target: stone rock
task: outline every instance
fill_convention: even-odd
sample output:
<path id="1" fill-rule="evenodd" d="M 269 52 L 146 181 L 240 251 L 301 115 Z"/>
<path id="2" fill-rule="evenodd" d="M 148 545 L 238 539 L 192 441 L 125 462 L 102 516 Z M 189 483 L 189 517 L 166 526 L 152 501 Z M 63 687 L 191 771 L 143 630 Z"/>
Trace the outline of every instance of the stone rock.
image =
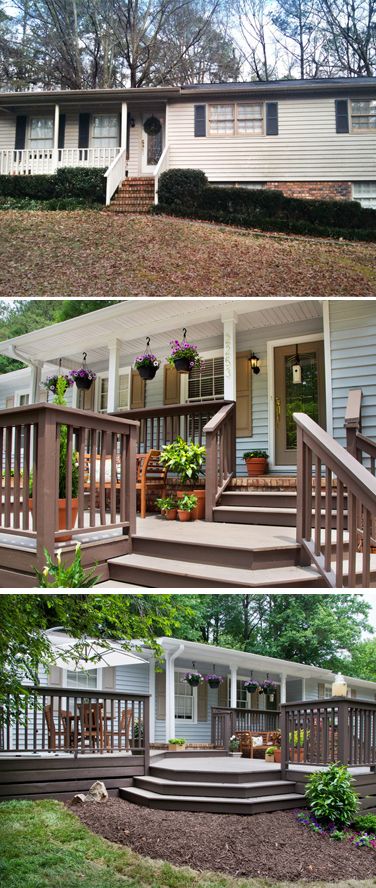
<path id="1" fill-rule="evenodd" d="M 78 805 L 95 802 L 104 802 L 108 800 L 108 793 L 106 789 L 105 784 L 101 781 L 95 781 L 92 785 L 87 793 L 79 793 L 74 796 L 71 803 L 73 805 Z"/>

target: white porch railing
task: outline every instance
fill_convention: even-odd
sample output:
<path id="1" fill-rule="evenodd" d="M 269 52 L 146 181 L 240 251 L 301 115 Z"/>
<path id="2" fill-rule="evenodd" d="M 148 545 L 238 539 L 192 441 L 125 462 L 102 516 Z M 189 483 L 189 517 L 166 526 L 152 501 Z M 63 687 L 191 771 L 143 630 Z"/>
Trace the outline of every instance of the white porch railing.
<path id="1" fill-rule="evenodd" d="M 154 174 L 154 202 L 156 206 L 158 203 L 158 188 L 159 178 L 161 174 L 169 168 L 169 158 L 170 146 L 167 144 L 164 149 L 156 167 Z"/>
<path id="2" fill-rule="evenodd" d="M 106 182 L 106 205 L 109 205 L 112 197 L 116 190 L 124 179 L 126 174 L 127 162 L 127 151 L 125 147 L 118 151 L 119 152 L 110 165 L 105 174 Z"/>
<path id="3" fill-rule="evenodd" d="M 78 166 L 104 168 L 108 168 L 122 151 L 117 147 L 93 147 L 84 149 L 78 148 L 71 148 L 57 149 L 49 148 L 27 149 L 20 150 L 16 149 L 6 149 L 0 150 L 0 175 L 20 175 L 51 174 L 55 172 L 58 167 L 74 167 Z"/>

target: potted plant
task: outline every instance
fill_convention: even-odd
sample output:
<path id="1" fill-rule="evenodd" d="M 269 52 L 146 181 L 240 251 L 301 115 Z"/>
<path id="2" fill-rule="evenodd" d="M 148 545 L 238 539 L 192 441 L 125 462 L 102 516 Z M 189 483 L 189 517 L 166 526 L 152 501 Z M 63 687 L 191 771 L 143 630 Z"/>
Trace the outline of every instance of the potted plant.
<path id="1" fill-rule="evenodd" d="M 219 687 L 219 686 L 223 681 L 224 680 L 222 675 L 219 675 L 215 673 L 213 673 L 205 675 L 205 680 L 208 684 L 210 688 L 215 689 Z"/>
<path id="2" fill-rule="evenodd" d="M 240 751 L 240 740 L 234 735 L 232 735 L 229 742 L 229 755 L 235 757 L 241 757 L 242 753 Z"/>
<path id="3" fill-rule="evenodd" d="M 265 761 L 269 762 L 275 762 L 275 755 L 276 747 L 272 746 L 265 751 Z"/>
<path id="4" fill-rule="evenodd" d="M 195 488 L 194 485 L 198 481 L 200 474 L 204 474 L 203 468 L 205 461 L 206 449 L 203 445 L 196 444 L 192 441 L 188 444 L 181 436 L 177 436 L 177 438 L 169 444 L 163 447 L 160 457 L 160 463 L 167 467 L 168 471 L 177 475 L 181 484 L 193 488 L 193 493 L 197 499 L 197 511 L 192 518 L 204 519 L 205 515 L 205 489 Z M 178 491 L 178 495 L 184 495 L 184 491 Z"/>
<path id="5" fill-rule="evenodd" d="M 156 499 L 155 504 L 164 516 L 166 520 L 176 520 L 177 514 L 177 505 L 176 500 L 174 496 L 169 496 Z"/>
<path id="6" fill-rule="evenodd" d="M 183 751 L 186 747 L 186 740 L 183 738 L 172 738 L 168 740 L 168 747 L 169 751 L 174 752 Z"/>
<path id="7" fill-rule="evenodd" d="M 151 381 L 154 378 L 161 362 L 156 356 L 149 351 L 150 337 L 146 337 L 146 351 L 135 358 L 134 366 L 142 379 Z"/>
<path id="8" fill-rule="evenodd" d="M 274 750 L 274 763 L 281 763 L 281 731 L 277 730 L 270 735 L 270 737 Z"/>
<path id="9" fill-rule="evenodd" d="M 69 375 L 71 379 L 76 385 L 79 390 L 89 390 L 91 387 L 93 382 L 96 378 L 96 374 L 94 371 L 87 367 L 86 360 L 87 354 L 85 351 L 83 354 L 83 362 L 80 368 L 71 370 Z"/>
<path id="10" fill-rule="evenodd" d="M 73 386 L 73 380 L 69 375 L 65 374 L 56 374 L 46 378 L 41 384 L 46 388 L 48 393 L 50 392 L 55 396 L 57 392 L 57 385 L 59 380 L 63 380 L 65 384 L 63 388 L 62 382 L 59 383 L 62 394 L 64 394 L 68 387 Z"/>
<path id="11" fill-rule="evenodd" d="M 197 504 L 197 497 L 193 494 L 186 494 L 179 498 L 177 504 L 177 513 L 179 521 L 187 521 L 191 520 L 192 512 L 196 508 Z"/>
<path id="12" fill-rule="evenodd" d="M 268 696 L 270 701 L 273 702 L 275 693 L 277 686 L 275 682 L 269 679 L 265 679 L 264 681 L 260 683 L 260 687 L 259 689 L 260 693 L 263 693 Z"/>
<path id="13" fill-rule="evenodd" d="M 254 693 L 260 689 L 260 683 L 256 680 L 252 678 L 252 679 L 245 680 L 243 683 L 244 688 L 250 693 Z"/>
<path id="14" fill-rule="evenodd" d="M 184 682 L 185 681 L 192 687 L 197 687 L 204 681 L 202 674 L 195 670 L 185 672 L 184 678 Z"/>
<path id="15" fill-rule="evenodd" d="M 243 459 L 246 464 L 248 477 L 252 477 L 261 476 L 267 474 L 268 468 L 268 455 L 266 451 L 260 450 L 255 450 L 253 451 L 246 451 L 243 455 Z"/>
<path id="16" fill-rule="evenodd" d="M 183 330 L 183 338 L 181 342 L 178 339 L 170 341 L 170 347 L 171 351 L 169 356 L 167 356 L 167 362 L 179 372 L 188 373 L 194 368 L 199 369 L 204 366 L 204 362 L 200 357 L 197 346 L 187 342 L 185 336 L 187 330 Z"/>

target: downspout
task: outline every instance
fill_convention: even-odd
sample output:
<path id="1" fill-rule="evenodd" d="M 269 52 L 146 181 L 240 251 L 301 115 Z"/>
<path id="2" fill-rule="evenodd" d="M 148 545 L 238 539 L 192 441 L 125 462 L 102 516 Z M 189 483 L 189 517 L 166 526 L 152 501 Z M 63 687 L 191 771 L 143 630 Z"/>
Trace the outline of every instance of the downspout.
<path id="1" fill-rule="evenodd" d="M 43 366 L 43 362 L 38 361 L 34 361 L 29 357 L 25 355 L 17 349 L 14 345 L 10 344 L 9 349 L 10 357 L 14 358 L 15 360 L 19 360 L 28 365 L 32 370 L 36 371 L 33 375 L 32 380 L 31 403 L 35 403 L 37 402 L 38 377 L 38 370 Z"/>
<path id="2" fill-rule="evenodd" d="M 174 735 L 175 725 L 174 698 L 174 688 L 173 684 L 174 674 L 171 668 L 176 660 L 184 651 L 184 644 L 180 644 L 178 648 L 171 654 L 166 653 L 166 738 L 166 742 Z"/>

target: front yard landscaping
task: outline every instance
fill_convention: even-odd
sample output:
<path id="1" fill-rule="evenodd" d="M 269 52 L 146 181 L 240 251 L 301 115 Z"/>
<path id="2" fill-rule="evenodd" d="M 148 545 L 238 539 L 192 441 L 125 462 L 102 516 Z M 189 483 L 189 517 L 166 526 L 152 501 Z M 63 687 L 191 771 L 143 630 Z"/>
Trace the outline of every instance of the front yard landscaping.
<path id="1" fill-rule="evenodd" d="M 0 212 L 1 261 L 0 266 L 0 296 L 82 296 L 87 298 L 135 296 L 376 296 L 376 245 L 357 242 L 338 241 L 279 234 L 274 235 L 210 223 L 163 216 L 118 215 L 90 210 L 72 212 L 14 211 Z"/>
<path id="2" fill-rule="evenodd" d="M 370 888 L 375 885 L 375 851 L 332 842 L 327 836 L 317 835 L 301 827 L 293 811 L 247 817 L 147 810 L 131 805 L 119 799 L 111 799 L 102 805 L 93 803 L 75 810 L 82 822 L 61 803 L 50 801 L 29 802 L 17 801 L 0 804 L 0 882 L 6 888 L 54 888 L 59 884 L 67 888 L 175 888 L 286 888 L 291 882 L 298 888 L 310 883 L 310 888 L 322 888 L 328 882 L 337 884 L 338 888 Z M 117 843 L 111 845 L 102 835 Z M 86 823 L 97 835 L 90 832 Z"/>

